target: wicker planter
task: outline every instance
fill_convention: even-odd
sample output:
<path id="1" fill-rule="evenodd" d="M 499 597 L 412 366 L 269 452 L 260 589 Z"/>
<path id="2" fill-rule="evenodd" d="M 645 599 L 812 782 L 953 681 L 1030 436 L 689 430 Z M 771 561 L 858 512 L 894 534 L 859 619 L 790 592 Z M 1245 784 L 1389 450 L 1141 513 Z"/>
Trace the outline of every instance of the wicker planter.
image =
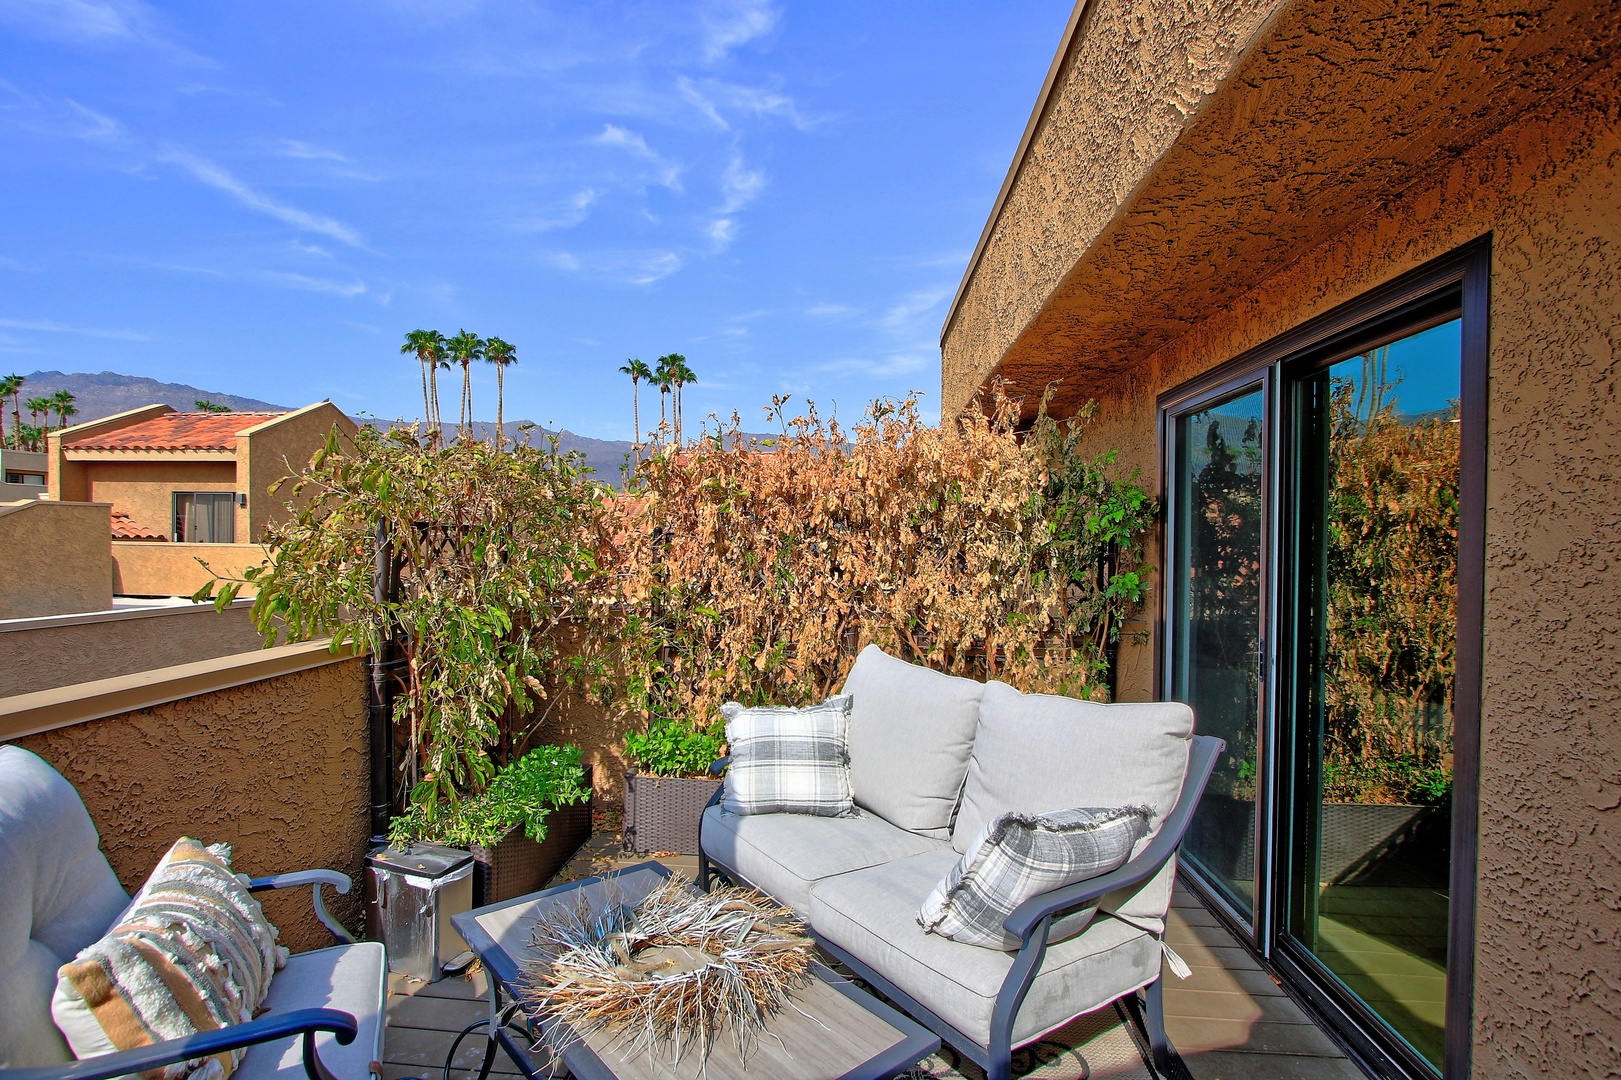
<path id="1" fill-rule="evenodd" d="M 515 826 L 494 846 L 471 845 L 475 862 L 473 905 L 478 907 L 515 898 L 544 888 L 590 837 L 592 824 L 592 803 L 589 797 L 585 802 L 553 808 L 546 817 L 546 839 L 538 844 L 523 833 L 521 826 Z M 585 788 L 591 790 L 590 767 L 586 771 Z"/>
<path id="2" fill-rule="evenodd" d="M 705 807 L 720 785 L 721 780 L 707 778 L 661 777 L 630 772 L 625 775 L 623 840 L 625 851 L 638 853 L 669 852 L 686 855 L 697 855 L 699 822 Z"/>

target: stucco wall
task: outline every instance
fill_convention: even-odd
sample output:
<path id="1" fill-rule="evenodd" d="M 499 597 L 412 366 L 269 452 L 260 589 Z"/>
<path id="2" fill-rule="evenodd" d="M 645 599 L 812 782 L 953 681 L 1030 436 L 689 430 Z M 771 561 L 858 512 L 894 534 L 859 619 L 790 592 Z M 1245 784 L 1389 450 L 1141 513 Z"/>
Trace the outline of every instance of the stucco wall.
<path id="1" fill-rule="evenodd" d="M 239 527 L 245 523 L 247 531 L 238 534 L 240 540 L 258 539 L 266 525 L 277 516 L 292 497 L 290 484 L 271 496 L 268 488 L 282 478 L 300 473 L 317 450 L 324 446 L 328 434 L 335 425 L 351 436 L 357 427 L 335 406 L 327 402 L 294 413 L 270 425 L 239 438 L 237 453 L 241 480 L 250 497 L 246 511 L 239 511 Z"/>
<path id="2" fill-rule="evenodd" d="M 357 884 L 346 898 L 327 893 L 329 909 L 356 932 L 362 928 L 362 872 L 368 832 L 368 758 L 365 675 L 362 660 L 351 658 L 254 683 L 17 739 L 16 743 L 40 755 L 74 784 L 101 833 L 102 847 L 126 891 L 138 888 L 164 851 L 181 835 L 234 845 L 234 868 L 253 876 L 323 866 L 350 875 Z M 268 917 L 281 929 L 283 942 L 296 951 L 329 945 L 333 939 L 314 919 L 307 887 L 262 897 Z"/>
<path id="3" fill-rule="evenodd" d="M 113 590 L 120 595 L 139 596 L 190 596 L 210 579 L 209 570 L 228 577 L 239 577 L 245 568 L 262 564 L 267 557 L 266 549 L 256 544 L 198 544 L 161 541 L 117 541 L 112 543 Z M 256 590 L 246 586 L 241 595 L 252 596 Z M 208 570 L 197 562 L 199 558 L 208 564 Z"/>
<path id="4" fill-rule="evenodd" d="M 0 506 L 0 619 L 30 618 L 45 615 L 102 610 L 111 606 L 112 576 L 108 548 L 110 541 L 110 507 L 105 504 L 25 501 Z"/>
<path id="5" fill-rule="evenodd" d="M 178 491 L 195 492 L 233 492 L 237 490 L 237 468 L 233 462 L 199 461 L 135 461 L 125 462 L 94 461 L 78 463 L 83 469 L 91 496 L 129 514 L 135 522 L 161 535 L 173 537 L 173 494 Z M 247 540 L 239 510 L 236 526 L 238 540 Z"/>
<path id="6" fill-rule="evenodd" d="M 110 612 L 79 619 L 48 620 L 19 629 L 0 627 L 0 697 L 18 694 L 257 650 L 264 644 L 249 618 L 250 601 L 240 601 L 222 613 L 209 604 L 151 610 Z"/>
<path id="7" fill-rule="evenodd" d="M 1121 448 L 1121 463 L 1156 477 L 1155 396 L 1481 234 L 1493 233 L 1487 565 L 1474 1076 L 1611 1076 L 1621 1048 L 1621 865 L 1615 840 L 1621 806 L 1621 668 L 1614 630 L 1621 622 L 1621 370 L 1621 71 L 1612 65 L 1431 174 L 1401 198 L 1369 215 L 1137 365 L 1135 376 L 1094 389 L 1102 406 L 1091 439 Z M 1123 699 L 1153 697 L 1151 649 L 1128 649 L 1121 687 Z"/>

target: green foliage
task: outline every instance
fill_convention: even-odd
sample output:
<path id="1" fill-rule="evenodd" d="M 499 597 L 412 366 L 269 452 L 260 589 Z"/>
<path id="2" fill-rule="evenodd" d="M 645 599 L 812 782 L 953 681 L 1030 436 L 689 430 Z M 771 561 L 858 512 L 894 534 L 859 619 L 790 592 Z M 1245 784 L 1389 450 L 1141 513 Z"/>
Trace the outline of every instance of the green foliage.
<path id="1" fill-rule="evenodd" d="M 527 837 L 539 843 L 546 837 L 546 819 L 551 808 L 583 802 L 589 797 L 579 750 L 571 746 L 539 746 L 499 771 L 483 792 L 463 799 L 450 811 L 429 817 L 425 804 L 413 804 L 405 814 L 395 818 L 390 827 L 391 841 L 419 840 L 459 847 L 495 845 L 512 826 L 521 824 Z"/>
<path id="2" fill-rule="evenodd" d="M 597 569 L 592 526 L 603 495 L 577 454 L 560 454 L 555 440 L 506 452 L 472 440 L 424 444 L 415 427 L 382 432 L 363 426 L 350 441 L 335 430 L 301 475 L 291 480 L 289 511 L 266 531 L 272 559 L 237 580 L 213 580 L 196 595 L 224 607 L 245 584 L 258 588 L 252 615 L 268 643 L 331 636 L 333 648 L 377 652 L 390 637 L 398 640 L 406 665 L 395 700 L 402 774 L 413 807 L 430 821 L 488 784 L 497 769 L 526 751 L 560 691 L 589 678 L 590 656 L 563 649 L 566 628 L 582 613 Z M 379 602 L 373 592 L 375 534 L 381 521 L 392 541 L 400 580 L 396 598 Z"/>
<path id="3" fill-rule="evenodd" d="M 652 722 L 645 733 L 632 731 L 626 735 L 624 742 L 627 759 L 638 769 L 657 776 L 694 776 L 706 774 L 709 767 L 719 756 L 725 737 L 713 729 L 698 730 L 671 717 L 659 717 Z"/>

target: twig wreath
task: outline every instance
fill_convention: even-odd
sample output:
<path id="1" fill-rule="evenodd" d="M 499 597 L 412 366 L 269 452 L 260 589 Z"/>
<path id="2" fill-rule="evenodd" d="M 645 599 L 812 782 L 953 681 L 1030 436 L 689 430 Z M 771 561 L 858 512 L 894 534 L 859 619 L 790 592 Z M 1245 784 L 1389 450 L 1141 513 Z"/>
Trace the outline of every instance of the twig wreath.
<path id="1" fill-rule="evenodd" d="M 670 879 L 633 906 L 611 897 L 593 904 L 583 895 L 535 924 L 529 954 L 521 966 L 519 994 L 526 1006 L 550 1017 L 547 1040 L 554 1053 L 605 1028 L 615 1034 L 632 1057 L 646 1051 L 677 1063 L 695 1048 L 703 1061 L 720 1038 L 729 1036 L 745 1061 L 771 1016 L 788 1004 L 789 992 L 808 978 L 814 945 L 798 918 L 760 893 L 731 887 L 701 894 L 682 881 Z"/>

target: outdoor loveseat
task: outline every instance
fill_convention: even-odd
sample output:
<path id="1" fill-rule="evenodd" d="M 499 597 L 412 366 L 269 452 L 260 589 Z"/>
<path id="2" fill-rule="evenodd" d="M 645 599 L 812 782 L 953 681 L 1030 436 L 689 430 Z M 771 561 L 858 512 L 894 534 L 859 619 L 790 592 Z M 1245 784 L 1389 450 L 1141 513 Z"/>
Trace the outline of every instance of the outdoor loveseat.
<path id="1" fill-rule="evenodd" d="M 41 758 L 16 746 L 0 746 L 0 1067 L 0 1080 L 102 1080 L 147 1072 L 175 1062 L 207 1058 L 238 1047 L 252 1047 L 232 1074 L 232 1080 L 365 1080 L 382 1052 L 387 961 L 381 943 L 358 942 L 326 913 L 319 894 L 323 884 L 346 894 L 350 879 L 330 870 L 312 870 L 250 880 L 250 891 L 311 885 L 317 917 L 342 944 L 293 955 L 273 978 L 259 1016 L 251 1021 L 77 1062 L 53 1022 L 51 1009 L 59 968 L 118 922 L 130 902 L 100 849 L 98 832 L 75 789 Z"/>
<path id="2" fill-rule="evenodd" d="M 1153 1055 L 1163 1071 L 1171 1051 L 1164 1034 L 1161 959 L 1178 846 L 1224 742 L 1192 735 L 1193 713 L 1179 703 L 1105 705 L 1046 695 L 1025 695 L 1000 682 L 983 684 L 905 663 L 870 645 L 858 658 L 841 693 L 849 695 L 849 772 L 856 812 L 838 817 L 788 813 L 730 814 L 714 801 L 700 825 L 699 887 L 709 889 L 712 871 L 767 893 L 802 916 L 826 951 L 986 1070 L 990 1080 L 1008 1080 L 1013 1050 L 1115 1000 L 1144 990 L 1145 1022 Z M 1146 806 L 1152 811 L 1149 828 L 1124 865 L 1101 876 L 1048 891 L 1021 904 L 1003 924 L 1013 948 L 1000 951 L 927 933 L 918 922 L 920 908 L 981 825 L 1004 813 L 1044 814 L 1069 808 Z"/>

